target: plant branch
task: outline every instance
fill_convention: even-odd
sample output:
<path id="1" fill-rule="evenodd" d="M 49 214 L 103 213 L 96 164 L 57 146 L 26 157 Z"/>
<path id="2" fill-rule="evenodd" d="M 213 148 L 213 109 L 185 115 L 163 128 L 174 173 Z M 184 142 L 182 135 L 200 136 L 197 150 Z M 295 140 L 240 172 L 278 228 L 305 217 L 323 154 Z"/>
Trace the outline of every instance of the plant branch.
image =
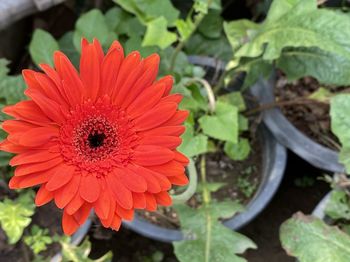
<path id="1" fill-rule="evenodd" d="M 263 104 L 257 107 L 250 110 L 244 112 L 245 117 L 246 116 L 250 116 L 254 114 L 258 113 L 262 111 L 271 109 L 277 107 L 281 107 L 293 105 L 299 105 L 318 104 L 323 104 L 325 105 L 329 103 L 325 102 L 324 102 L 307 98 L 299 98 L 294 100 L 288 101 L 278 101 L 270 103 Z"/>

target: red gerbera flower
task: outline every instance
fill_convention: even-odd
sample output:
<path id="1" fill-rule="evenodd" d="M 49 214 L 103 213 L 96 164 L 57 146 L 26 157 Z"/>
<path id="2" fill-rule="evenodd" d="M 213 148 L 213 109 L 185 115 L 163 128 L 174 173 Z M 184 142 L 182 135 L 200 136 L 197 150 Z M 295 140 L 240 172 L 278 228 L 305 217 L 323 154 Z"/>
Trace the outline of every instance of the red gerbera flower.
<path id="1" fill-rule="evenodd" d="M 167 191 L 174 185 L 184 185 L 189 182 L 183 170 L 189 160 L 175 149 L 181 142 L 180 135 L 185 131 L 182 125 L 189 112 L 177 110 L 182 97 L 178 94 L 169 95 L 174 80 L 170 75 L 156 81 L 160 56 L 154 54 L 144 59 L 135 51 L 124 58 L 123 50 L 119 42 L 114 42 L 105 56 L 99 42 L 95 39 L 92 44 L 83 39 L 79 74 L 65 55 L 57 51 L 54 55 L 55 69 L 42 63 L 41 67 L 44 73 L 24 69 L 23 76 L 29 88 L 24 92 L 30 99 L 5 108 L 4 112 L 16 119 L 4 121 L 2 127 L 9 135 L 1 144 L 1 150 L 18 154 L 9 163 L 16 168 L 10 183 L 10 188 L 17 189 L 41 185 L 35 199 L 36 205 L 40 206 L 47 203 L 53 199 L 58 207 L 64 209 L 62 223 L 64 232 L 70 236 L 86 220 L 92 207 L 104 226 L 118 230 L 122 219 L 131 220 L 136 209 L 156 210 L 158 204 L 167 206 L 172 203 Z"/>

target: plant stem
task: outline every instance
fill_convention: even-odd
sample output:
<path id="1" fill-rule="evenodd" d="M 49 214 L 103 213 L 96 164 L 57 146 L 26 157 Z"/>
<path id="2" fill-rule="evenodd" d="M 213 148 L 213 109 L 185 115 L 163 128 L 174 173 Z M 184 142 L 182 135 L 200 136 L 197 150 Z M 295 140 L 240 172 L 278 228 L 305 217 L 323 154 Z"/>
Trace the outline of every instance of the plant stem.
<path id="1" fill-rule="evenodd" d="M 206 160 L 205 155 L 202 155 L 201 157 L 200 168 L 201 178 L 203 186 L 202 197 L 203 195 L 203 201 L 205 205 L 208 205 L 210 202 L 210 192 L 207 187 L 206 172 Z"/>
<path id="2" fill-rule="evenodd" d="M 178 44 L 175 49 L 173 54 L 172 55 L 171 59 L 169 71 L 170 69 L 171 73 L 174 69 L 176 60 L 178 55 L 183 48 L 186 43 L 197 29 L 200 24 L 206 15 L 206 13 L 199 13 L 197 19 L 195 19 L 192 30 L 188 36 L 184 39 L 178 42 Z M 208 8 L 208 12 L 212 1 L 212 0 L 208 0 L 207 2 Z"/>
<path id="3" fill-rule="evenodd" d="M 202 84 L 205 89 L 208 96 L 209 104 L 209 109 L 210 113 L 213 113 L 215 111 L 216 105 L 215 95 L 213 90 L 211 86 L 207 80 L 200 78 L 198 78 L 194 77 L 196 78 L 191 78 L 187 84 L 190 84 L 194 82 L 198 82 L 198 83 Z"/>
<path id="4" fill-rule="evenodd" d="M 302 105 L 315 104 L 327 104 L 327 102 L 323 102 L 307 98 L 301 98 L 297 99 L 289 101 L 278 101 L 261 105 L 257 107 L 252 109 L 245 112 L 244 113 L 245 116 L 249 116 L 260 112 L 266 110 L 271 109 L 277 107 L 283 107 L 285 106 L 301 104 Z"/>
<path id="5" fill-rule="evenodd" d="M 176 203 L 184 203 L 188 201 L 195 193 L 197 188 L 198 178 L 196 167 L 195 168 L 194 162 L 191 158 L 189 164 L 187 168 L 189 175 L 189 184 L 186 190 L 182 193 L 178 195 L 173 195 L 172 198 L 173 202 Z"/>

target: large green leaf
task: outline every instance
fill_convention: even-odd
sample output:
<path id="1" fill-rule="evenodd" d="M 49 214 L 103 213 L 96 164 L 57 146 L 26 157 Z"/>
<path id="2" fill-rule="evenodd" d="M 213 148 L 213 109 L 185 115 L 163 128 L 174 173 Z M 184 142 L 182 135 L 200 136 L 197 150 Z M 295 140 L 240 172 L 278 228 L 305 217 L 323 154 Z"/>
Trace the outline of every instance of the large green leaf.
<path id="1" fill-rule="evenodd" d="M 350 59 L 338 54 L 327 52 L 315 47 L 316 48 L 301 48 L 285 49 L 280 57 L 277 61 L 277 67 L 287 73 L 287 78 L 291 81 L 298 79 L 306 75 L 314 77 L 324 84 L 337 85 L 346 85 L 350 83 L 350 76 L 349 72 L 350 68 Z"/>
<path id="2" fill-rule="evenodd" d="M 347 173 L 350 173 L 350 117 L 349 113 L 350 107 L 350 94 L 341 94 L 336 96 L 331 99 L 331 107 L 330 111 L 331 119 L 331 127 L 332 131 L 338 138 L 342 145 L 342 148 L 340 154 L 339 159 L 345 166 Z"/>
<path id="3" fill-rule="evenodd" d="M 159 17 L 162 16 L 166 19 L 167 25 L 172 26 L 176 23 L 175 22 L 179 15 L 179 11 L 173 6 L 170 0 L 112 0 L 121 6 L 126 10 L 131 13 L 136 15 L 145 25 L 150 21 Z"/>
<path id="4" fill-rule="evenodd" d="M 30 224 L 31 220 L 31 216 L 34 214 L 35 206 L 33 202 L 33 195 L 34 195 L 32 191 L 27 191 L 26 193 L 22 193 L 17 199 L 13 200 L 5 198 L 0 204 L 0 220 L 1 228 L 5 231 L 8 238 L 10 244 L 16 243 L 21 237 L 25 228 Z"/>
<path id="5" fill-rule="evenodd" d="M 297 257 L 300 262 L 346 262 L 350 261 L 350 236 L 343 232 L 338 228 L 329 226 L 320 219 L 310 216 L 306 216 L 301 213 L 297 213 L 291 218 L 282 224 L 280 231 L 280 237 L 282 245 L 289 255 Z"/>
<path id="6" fill-rule="evenodd" d="M 182 140 L 182 143 L 178 149 L 178 150 L 184 154 L 188 157 L 191 157 L 205 153 L 208 151 L 208 137 L 202 134 L 195 135 L 194 132 L 193 125 L 190 124 L 186 122 L 185 125 L 186 129 L 185 133 L 181 136 Z"/>
<path id="7" fill-rule="evenodd" d="M 234 67 L 239 71 L 247 71 L 249 74 L 249 83 L 254 82 L 262 73 L 258 67 L 253 68 L 247 65 L 247 59 L 258 60 L 257 64 L 270 63 L 278 59 L 277 64 L 287 75 L 292 80 L 306 75 L 316 77 L 321 83 L 342 85 L 349 84 L 350 76 L 345 73 L 350 71 L 350 43 L 348 40 L 350 37 L 350 17 L 345 14 L 331 10 L 322 9 L 318 9 L 316 0 L 277 0 L 273 2 L 267 18 L 263 24 L 256 25 L 246 20 L 235 21 L 225 24 L 225 31 L 234 51 Z"/>
<path id="8" fill-rule="evenodd" d="M 76 23 L 75 28 L 73 39 L 74 45 L 77 50 L 80 50 L 81 39 L 84 38 L 91 42 L 96 37 L 100 42 L 103 45 L 107 44 L 107 41 L 109 38 L 110 31 L 108 25 L 104 16 L 101 11 L 97 9 L 94 9 L 80 16 Z"/>
<path id="9" fill-rule="evenodd" d="M 29 45 L 29 52 L 33 61 L 38 65 L 41 63 L 45 63 L 50 65 L 53 66 L 53 52 L 59 50 L 59 46 L 57 42 L 50 33 L 47 32 L 40 29 L 36 29 L 33 34 L 31 41 Z"/>
<path id="10" fill-rule="evenodd" d="M 209 136 L 217 139 L 225 141 L 229 141 L 233 143 L 237 143 L 238 141 L 239 124 L 238 123 L 238 108 L 222 101 L 218 101 L 216 105 L 216 109 L 214 115 L 206 115 L 199 118 L 199 123 L 204 133 Z"/>
<path id="11" fill-rule="evenodd" d="M 208 206 L 203 206 L 197 209 L 193 209 L 185 205 L 179 205 L 175 207 L 179 215 L 182 230 L 188 240 L 185 240 L 173 243 L 175 249 L 175 253 L 178 259 L 182 262 L 242 262 L 246 260 L 236 254 L 243 254 L 247 248 L 256 248 L 256 245 L 249 239 L 243 235 L 233 231 L 223 226 L 219 218 L 227 218 L 232 217 L 235 213 L 243 210 L 241 205 L 235 202 L 228 201 L 226 202 L 214 203 Z"/>

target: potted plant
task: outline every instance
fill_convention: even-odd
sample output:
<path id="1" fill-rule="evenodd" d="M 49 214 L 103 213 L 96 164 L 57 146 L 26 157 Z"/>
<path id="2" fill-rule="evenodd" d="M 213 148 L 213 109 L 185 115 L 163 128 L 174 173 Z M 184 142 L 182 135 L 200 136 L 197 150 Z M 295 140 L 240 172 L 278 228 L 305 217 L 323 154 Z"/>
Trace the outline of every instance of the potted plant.
<path id="1" fill-rule="evenodd" d="M 204 252 L 205 248 L 202 244 L 206 241 L 207 236 L 201 234 L 196 241 L 200 244 L 198 252 L 208 259 L 217 255 L 214 245 L 228 248 L 235 239 L 237 248 L 228 254 L 228 258 L 244 252 L 248 248 L 256 247 L 252 241 L 241 235 L 228 229 L 237 229 L 252 220 L 267 204 L 277 189 L 283 174 L 286 158 L 285 149 L 276 142 L 264 126 L 255 127 L 253 119 L 248 120 L 243 114 L 247 107 L 243 95 L 239 92 L 228 93 L 223 87 L 222 67 L 224 63 L 212 58 L 204 58 L 192 57 L 193 64 L 188 61 L 188 55 L 199 54 L 193 45 L 197 38 L 197 43 L 202 43 L 201 55 L 211 55 L 215 57 L 215 43 L 222 43 L 223 35 L 220 7 L 217 3 L 195 2 L 192 10 L 185 19 L 178 18 L 179 12 L 167 1 L 162 0 L 163 6 L 155 11 L 150 9 L 140 11 L 126 1 L 116 0 L 119 6 L 115 6 L 103 13 L 99 10 L 94 9 L 80 16 L 75 25 L 75 31 L 68 32 L 57 41 L 47 32 L 39 29 L 34 32 L 29 49 L 33 61 L 38 64 L 42 62 L 52 63 L 51 55 L 54 50 L 59 49 L 70 54 L 73 63 L 78 64 L 79 40 L 83 36 L 89 40 L 98 37 L 103 47 L 107 47 L 116 36 L 124 46 L 127 53 L 138 49 L 144 57 L 153 52 L 159 52 L 161 59 L 160 71 L 162 75 L 170 73 L 176 77 L 174 93 L 181 93 L 184 97 L 180 107 L 191 112 L 189 119 L 186 123 L 186 132 L 182 135 L 183 143 L 180 149 L 185 155 L 194 159 L 189 167 L 190 187 L 184 192 L 175 188 L 173 200 L 178 203 L 175 208 L 160 208 L 157 213 L 139 212 L 132 222 L 125 223 L 126 226 L 149 237 L 166 241 L 182 240 L 174 244 L 179 258 L 183 261 L 188 261 L 185 248 L 195 242 L 188 241 L 197 229 L 193 228 L 192 214 L 196 213 L 205 227 L 208 211 L 213 218 L 213 237 L 217 237 L 220 232 L 233 241 L 226 242 L 216 241 L 212 248 Z M 159 215 L 166 221 L 171 220 L 173 215 L 178 216 L 175 220 L 175 227 L 170 230 L 163 225 L 159 226 Z M 225 39 L 223 53 L 216 57 L 225 58 L 231 51 Z M 201 178 L 196 190 L 195 175 L 197 168 Z M 192 203 L 193 209 L 180 202 Z M 223 227 L 219 218 L 226 218 Z M 168 28 L 177 28 L 177 34 Z M 171 45 L 177 41 L 176 47 Z M 185 233 L 190 230 L 193 234 Z M 183 230 L 181 233 L 179 222 Z M 45 42 L 45 46 L 40 45 Z"/>
<path id="2" fill-rule="evenodd" d="M 349 242 L 350 244 L 349 227 L 350 202 L 349 193 L 349 179 L 347 175 L 343 174 L 337 174 L 332 178 L 330 175 L 325 178 L 331 183 L 332 191 L 323 198 L 312 213 L 313 216 L 307 216 L 299 212 L 281 225 L 280 232 L 280 237 L 282 245 L 289 255 L 297 257 L 301 262 L 316 261 L 324 261 L 325 258 L 330 261 L 347 261 L 350 257 Z M 347 108 L 350 103 L 350 96 L 347 94 L 341 94 L 331 98 L 331 110 L 332 130 L 341 142 L 342 146 L 340 153 L 340 159 L 349 173 L 349 166 L 348 159 L 349 155 L 348 146 L 348 138 L 349 132 L 347 125 L 350 119 L 347 113 Z"/>
<path id="3" fill-rule="evenodd" d="M 284 145 L 316 167 L 335 172 L 344 172 L 344 167 L 338 161 L 339 142 L 335 138 L 330 131 L 330 127 L 328 98 L 334 93 L 340 92 L 342 86 L 349 84 L 349 45 L 345 40 L 350 36 L 350 31 L 339 29 L 344 27 L 349 28 L 350 20 L 346 14 L 318 6 L 318 2 L 313 0 L 291 2 L 285 1 L 273 1 L 266 18 L 263 22 L 258 24 L 248 20 L 233 21 L 225 24 L 225 30 L 234 51 L 234 58 L 230 63 L 229 70 L 234 73 L 241 71 L 247 72 L 245 86 L 253 86 L 252 91 L 262 105 L 249 113 L 263 113 L 264 122 L 280 143 Z M 261 80 L 254 86 L 254 82 L 262 75 L 270 80 Z"/>

